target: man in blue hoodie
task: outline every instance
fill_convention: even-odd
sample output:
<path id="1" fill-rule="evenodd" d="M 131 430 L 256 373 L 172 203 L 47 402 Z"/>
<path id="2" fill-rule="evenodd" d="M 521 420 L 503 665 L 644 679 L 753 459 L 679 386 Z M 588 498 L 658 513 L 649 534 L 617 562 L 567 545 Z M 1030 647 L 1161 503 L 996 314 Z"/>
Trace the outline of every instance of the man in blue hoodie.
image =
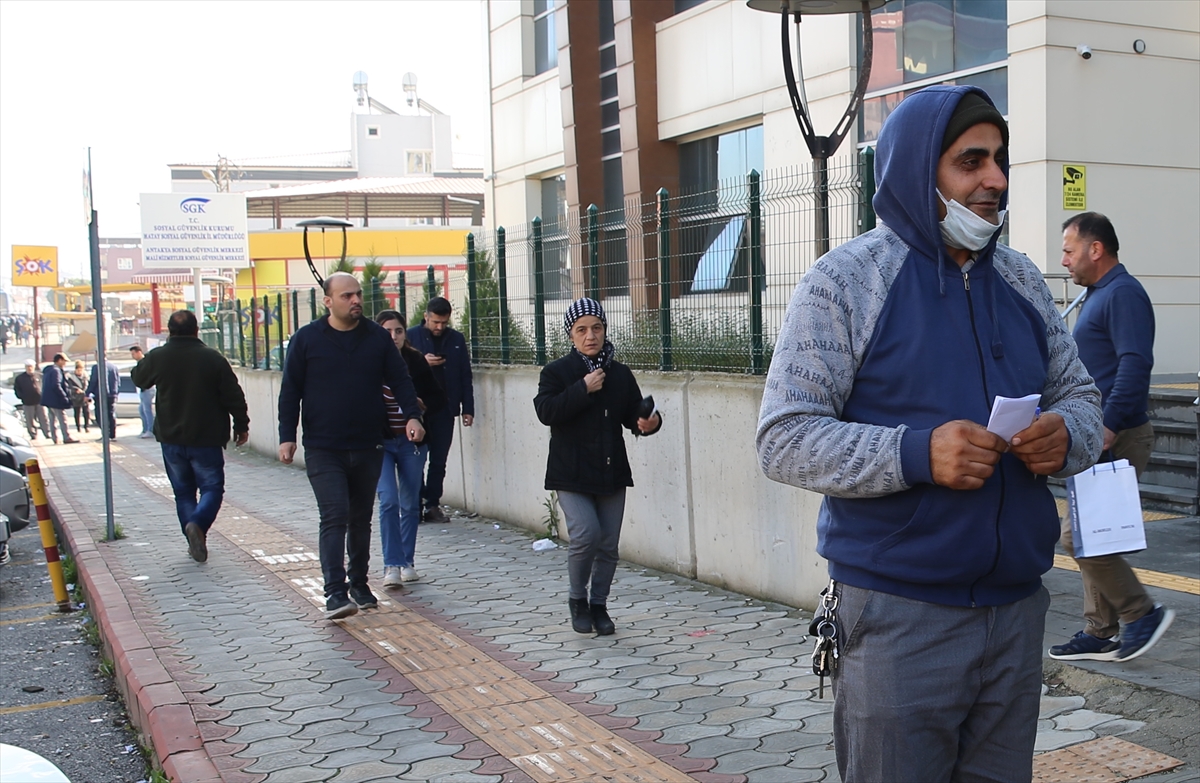
<path id="1" fill-rule="evenodd" d="M 1045 476 L 1067 476 L 1094 464 L 1102 443 L 1099 396 L 1057 312 L 1040 270 L 1022 255 L 998 243 L 1006 203 L 1008 127 L 985 93 L 974 86 L 935 86 L 906 98 L 888 118 L 877 143 L 875 210 L 883 225 L 820 257 L 793 292 L 768 375 L 756 437 L 761 466 L 767 477 L 826 495 L 818 520 L 818 552 L 828 561 L 840 647 L 833 666 L 835 750 L 843 781 L 1030 780 L 1040 694 L 1042 638 L 1049 599 L 1040 577 L 1051 567 L 1060 521 Z M 1020 397 L 1040 393 L 1040 415 L 1008 442 L 985 428 L 995 396 Z"/>
<path id="2" fill-rule="evenodd" d="M 405 364 L 387 331 L 371 320 L 362 318 L 362 290 L 358 280 L 348 273 L 335 273 L 323 281 L 324 303 L 330 314 L 299 329 L 289 343 L 278 401 L 280 461 L 290 464 L 296 453 L 298 423 L 303 425 L 305 469 L 317 501 L 319 516 L 319 554 L 323 571 L 326 619 L 341 619 L 378 604 L 368 584 L 372 513 L 376 489 L 382 467 L 384 434 L 390 432 L 382 390 L 385 383 L 392 391 L 406 421 L 406 433 L 410 441 L 419 443 L 425 436 L 417 396 Z"/>
<path id="3" fill-rule="evenodd" d="M 1119 240 L 1109 218 L 1094 212 L 1083 212 L 1064 222 L 1062 265 L 1067 268 L 1074 282 L 1089 289 L 1073 332 L 1082 360 L 1094 377 L 1102 395 L 1105 461 L 1127 459 L 1139 478 L 1150 461 L 1155 433 L 1147 412 L 1155 329 L 1153 305 L 1139 281 L 1127 272 L 1119 260 Z M 1050 647 L 1049 657 L 1061 660 L 1132 660 L 1155 645 L 1172 623 L 1175 612 L 1155 603 L 1121 554 L 1076 559 L 1083 580 L 1085 629 L 1064 643 Z M 1068 554 L 1074 555 L 1069 519 L 1064 519 L 1062 543 Z M 1121 620 L 1125 625 L 1118 641 L 1117 634 Z"/>

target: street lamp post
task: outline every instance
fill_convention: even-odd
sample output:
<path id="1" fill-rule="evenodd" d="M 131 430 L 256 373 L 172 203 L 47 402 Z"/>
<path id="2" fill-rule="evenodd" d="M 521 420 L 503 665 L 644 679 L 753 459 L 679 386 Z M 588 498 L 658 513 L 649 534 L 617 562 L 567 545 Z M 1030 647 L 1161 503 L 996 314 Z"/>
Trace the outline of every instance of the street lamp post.
<path id="1" fill-rule="evenodd" d="M 828 252 L 830 240 L 828 191 L 828 158 L 835 153 L 854 121 L 861 106 L 870 75 L 873 53 L 871 10 L 883 6 L 887 0 L 746 0 L 749 8 L 780 15 L 782 53 L 785 79 L 793 110 L 814 164 L 815 233 L 817 258 Z M 856 86 L 846 110 L 832 133 L 826 136 L 816 135 L 809 115 L 803 80 L 799 27 L 802 15 L 861 14 L 863 18 L 863 56 Z M 796 27 L 796 60 L 800 71 L 799 80 L 794 69 L 789 27 L 789 14 Z"/>

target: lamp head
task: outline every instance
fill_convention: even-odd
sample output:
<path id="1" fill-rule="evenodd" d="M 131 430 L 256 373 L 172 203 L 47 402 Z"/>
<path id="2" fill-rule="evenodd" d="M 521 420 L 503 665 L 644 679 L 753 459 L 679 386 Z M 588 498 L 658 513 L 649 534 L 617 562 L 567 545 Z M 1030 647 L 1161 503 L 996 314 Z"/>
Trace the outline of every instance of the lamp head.
<path id="1" fill-rule="evenodd" d="M 747 6 L 752 9 L 777 14 L 786 8 L 787 12 L 793 15 L 850 14 L 861 12 L 863 4 L 861 0 L 747 0 Z M 881 7 L 886 4 L 886 0 L 866 0 L 871 10 Z"/>

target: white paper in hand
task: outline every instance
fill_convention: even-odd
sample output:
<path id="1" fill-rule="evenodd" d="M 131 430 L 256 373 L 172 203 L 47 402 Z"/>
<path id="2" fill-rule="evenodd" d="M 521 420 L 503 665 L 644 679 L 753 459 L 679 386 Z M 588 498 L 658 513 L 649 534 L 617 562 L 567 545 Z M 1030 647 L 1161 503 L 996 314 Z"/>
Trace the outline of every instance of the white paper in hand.
<path id="1" fill-rule="evenodd" d="M 1021 398 L 995 397 L 988 424 L 987 430 L 1010 442 L 1015 435 L 1032 424 L 1036 417 L 1041 394 L 1032 394 Z"/>

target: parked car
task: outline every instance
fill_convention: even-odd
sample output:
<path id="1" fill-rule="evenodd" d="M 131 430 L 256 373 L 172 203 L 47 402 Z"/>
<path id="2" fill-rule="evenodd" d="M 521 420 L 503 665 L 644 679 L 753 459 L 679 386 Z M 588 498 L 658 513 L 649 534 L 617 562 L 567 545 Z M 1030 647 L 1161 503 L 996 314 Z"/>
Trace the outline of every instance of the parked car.
<path id="1" fill-rule="evenodd" d="M 9 518 L 9 532 L 16 532 L 28 526 L 33 515 L 33 506 L 26 477 L 13 467 L 15 458 L 8 446 L 0 445 L 0 512 Z"/>
<path id="2" fill-rule="evenodd" d="M 115 412 L 117 418 L 138 418 L 140 401 L 138 388 L 127 374 L 121 374 L 119 379 L 120 383 Z"/>

